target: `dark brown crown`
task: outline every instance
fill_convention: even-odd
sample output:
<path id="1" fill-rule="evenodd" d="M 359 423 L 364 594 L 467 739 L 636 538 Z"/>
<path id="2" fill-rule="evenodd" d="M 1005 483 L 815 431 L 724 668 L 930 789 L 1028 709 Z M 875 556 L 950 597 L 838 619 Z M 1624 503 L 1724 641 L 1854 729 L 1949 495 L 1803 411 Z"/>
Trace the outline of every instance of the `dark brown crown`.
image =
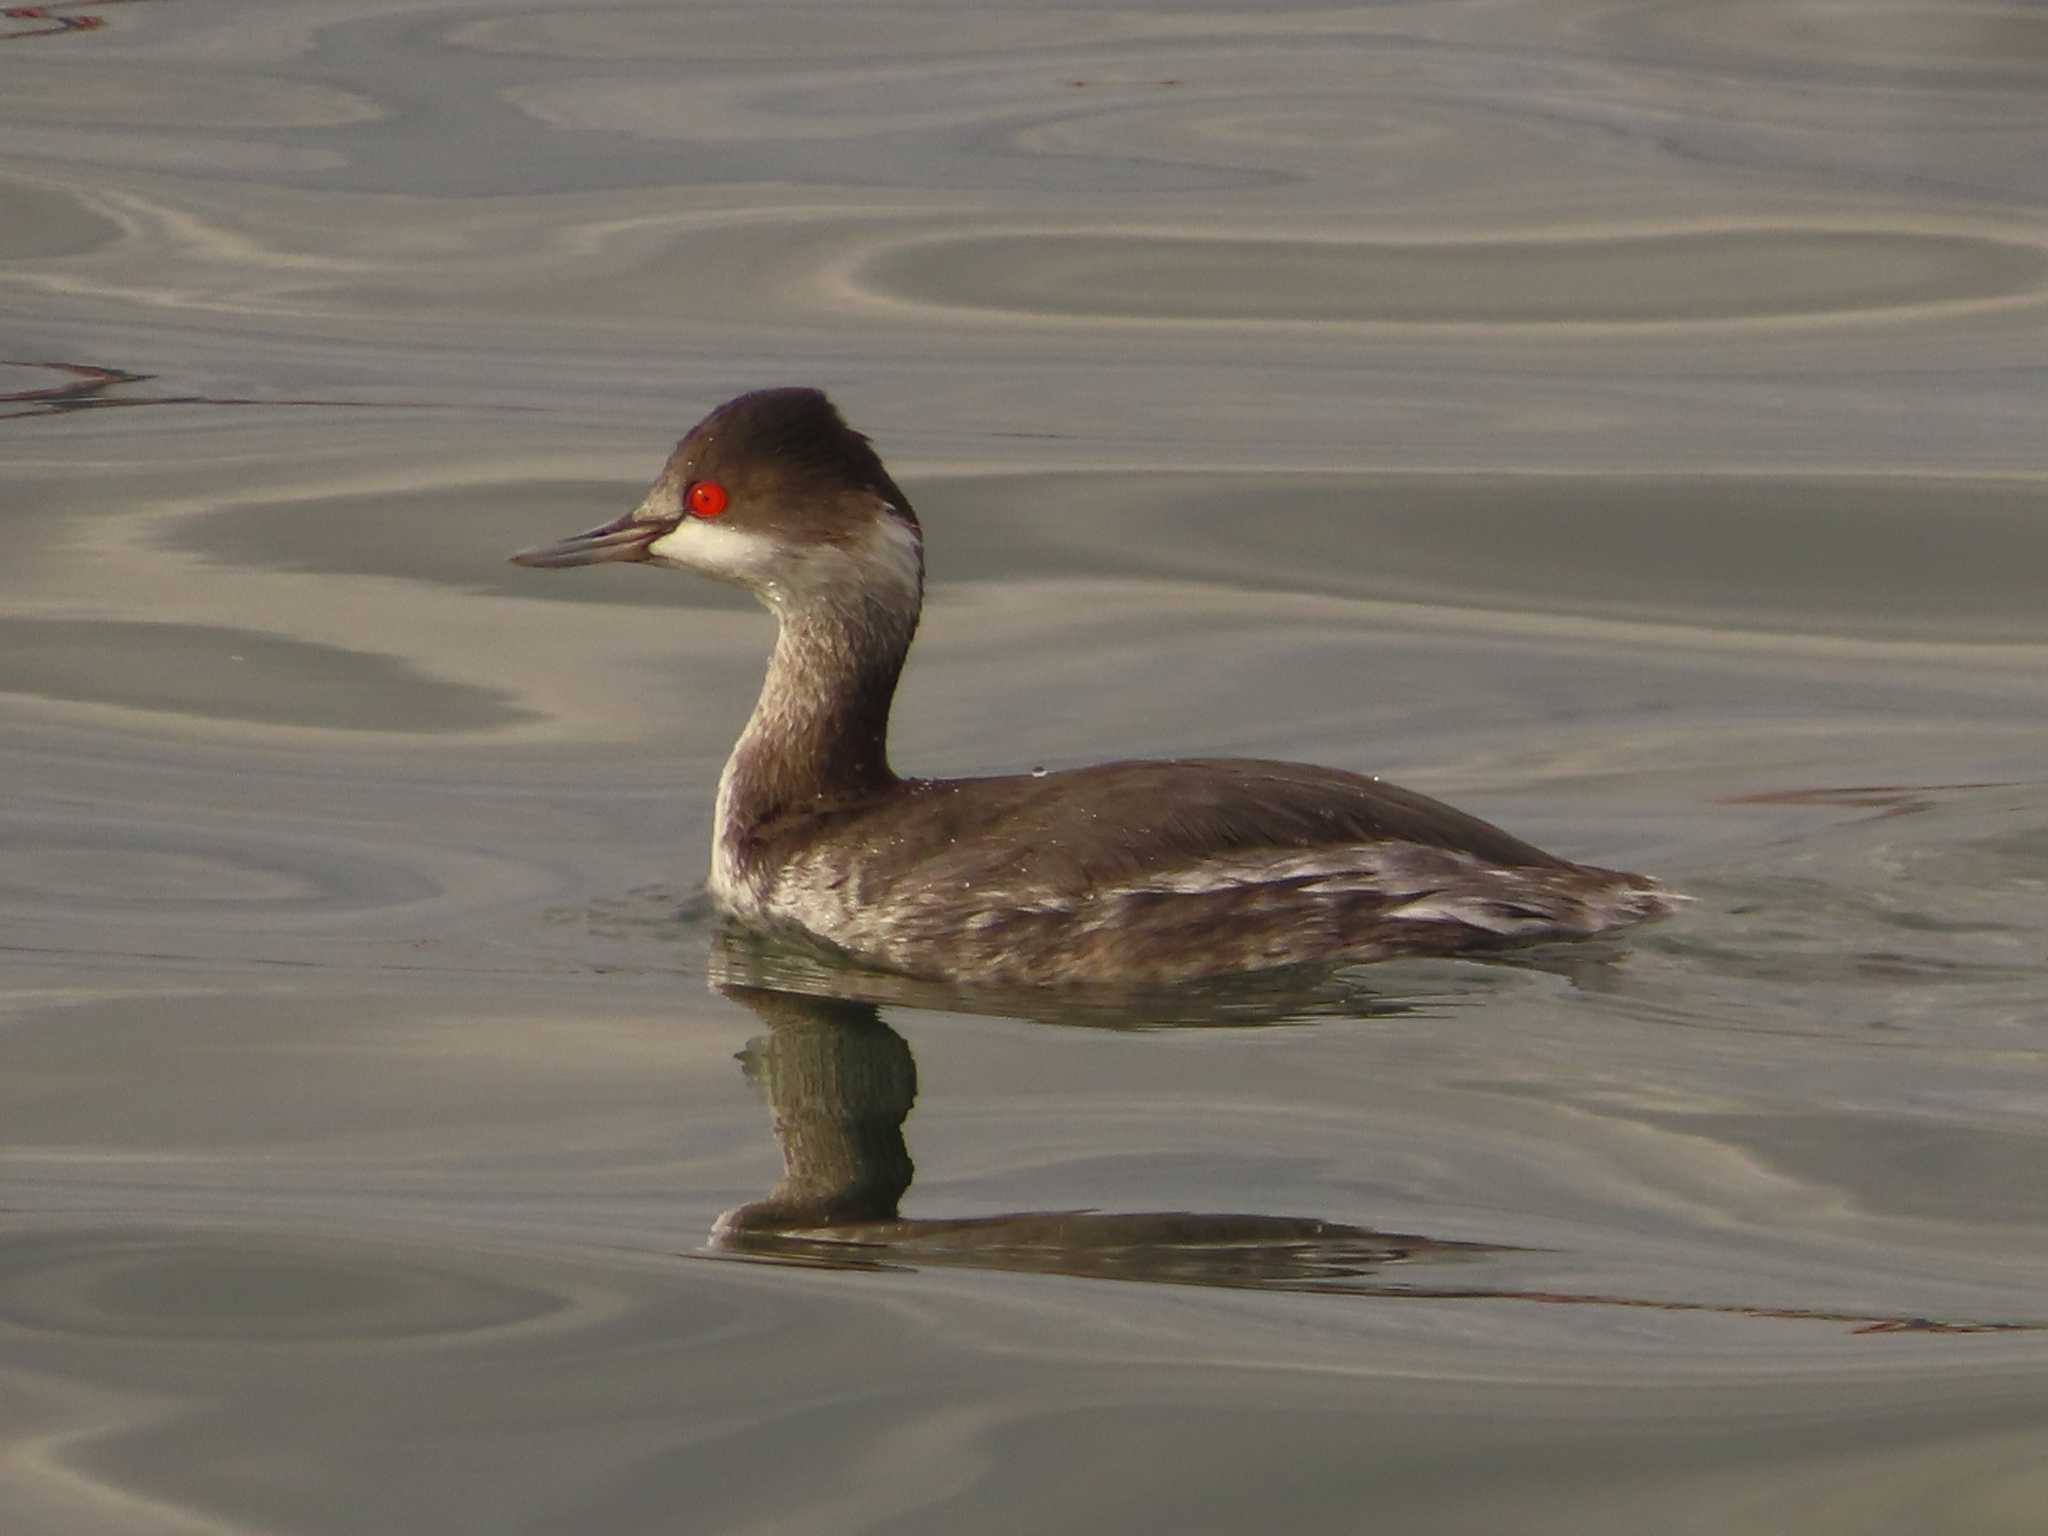
<path id="1" fill-rule="evenodd" d="M 784 505 L 829 506 L 847 496 L 866 493 L 887 503 L 903 520 L 917 526 L 907 498 L 891 478 L 866 436 L 851 429 L 823 391 L 808 386 L 762 389 L 737 396 L 714 409 L 682 439 L 670 464 L 687 480 L 715 479 L 734 493 L 736 511 L 742 498 L 766 494 Z"/>

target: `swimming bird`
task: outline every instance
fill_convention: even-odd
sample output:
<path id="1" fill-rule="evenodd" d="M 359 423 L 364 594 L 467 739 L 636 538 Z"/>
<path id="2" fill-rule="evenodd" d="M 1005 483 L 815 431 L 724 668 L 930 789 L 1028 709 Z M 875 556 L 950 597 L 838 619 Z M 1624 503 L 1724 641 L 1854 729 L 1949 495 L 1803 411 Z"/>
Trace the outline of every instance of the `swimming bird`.
<path id="1" fill-rule="evenodd" d="M 891 703 L 920 618 L 924 585 L 923 528 L 877 454 L 819 389 L 792 387 L 747 392 L 715 408 L 682 439 L 638 507 L 613 523 L 510 557 L 534 568 L 629 560 L 694 572 L 749 589 L 778 619 L 778 635 L 760 698 L 718 782 L 708 891 L 719 908 L 751 927 L 800 931 L 869 966 L 958 983 L 1031 986 L 1164 984 L 1271 968 L 1458 953 L 1598 934 L 1666 914 L 1676 898 L 1645 876 L 1567 862 L 1430 797 L 1352 772 L 1287 762 L 1229 758 L 1117 761 L 1072 770 L 957 779 L 899 777 L 886 750 Z"/>

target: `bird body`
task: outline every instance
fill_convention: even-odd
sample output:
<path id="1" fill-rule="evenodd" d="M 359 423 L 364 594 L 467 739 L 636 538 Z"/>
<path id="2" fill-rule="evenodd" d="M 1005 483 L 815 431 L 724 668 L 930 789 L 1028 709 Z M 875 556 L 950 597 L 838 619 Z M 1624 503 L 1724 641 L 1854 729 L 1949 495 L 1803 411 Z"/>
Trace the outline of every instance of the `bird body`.
<path id="1" fill-rule="evenodd" d="M 1060 772 L 963 779 L 899 778 L 886 755 L 889 707 L 922 610 L 922 527 L 871 447 L 815 389 L 775 389 L 740 396 L 715 410 L 684 438 L 638 509 L 613 524 L 513 557 L 536 567 L 630 560 L 679 567 L 749 587 L 779 619 L 779 634 L 761 697 L 718 784 L 709 893 L 722 909 L 755 926 L 798 929 L 866 963 L 933 979 L 1014 985 L 1170 983 L 1265 968 L 1462 952 L 1595 934 L 1665 914 L 1675 900 L 1648 877 L 1567 862 L 1426 796 L 1344 770 L 1253 759 L 1124 760 Z"/>

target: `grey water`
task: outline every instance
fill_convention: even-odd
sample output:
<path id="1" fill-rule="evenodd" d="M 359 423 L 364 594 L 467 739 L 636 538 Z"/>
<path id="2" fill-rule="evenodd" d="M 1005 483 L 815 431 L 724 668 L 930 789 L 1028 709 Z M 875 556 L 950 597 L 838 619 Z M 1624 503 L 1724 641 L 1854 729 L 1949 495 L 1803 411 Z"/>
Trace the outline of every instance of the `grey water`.
<path id="1" fill-rule="evenodd" d="M 1417 4 L 569 5 L 497 0 L 96 0 L 0 19 L 0 1530 L 20 1532 L 756 1531 L 2035 1532 L 2048 1518 L 2048 602 L 2048 13 L 2022 1 L 1417 0 Z M 1302 758 L 1387 775 L 1570 856 L 1654 872 L 1695 898 L 1679 917 L 1608 947 L 1081 1004 L 846 978 L 717 933 L 701 893 L 712 785 L 760 678 L 770 621 L 730 594 L 656 571 L 523 572 L 504 553 L 618 515 L 700 412 L 743 387 L 820 383 L 880 448 L 926 522 L 933 590 L 896 719 L 899 767 L 962 774 L 1177 752 Z"/>

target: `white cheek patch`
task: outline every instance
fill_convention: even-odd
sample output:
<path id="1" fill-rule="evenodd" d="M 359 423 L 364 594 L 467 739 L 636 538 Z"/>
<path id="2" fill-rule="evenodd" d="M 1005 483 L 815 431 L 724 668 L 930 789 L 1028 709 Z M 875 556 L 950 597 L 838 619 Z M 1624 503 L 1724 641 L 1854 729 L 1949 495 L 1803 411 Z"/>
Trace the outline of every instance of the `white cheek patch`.
<path id="1" fill-rule="evenodd" d="M 819 542 L 792 545 L 723 520 L 685 517 L 674 529 L 649 543 L 646 553 L 655 562 L 748 587 L 779 613 L 821 602 L 843 604 L 867 595 L 914 616 L 921 593 L 921 546 L 917 531 L 896 517 L 880 514 L 847 545 Z"/>
<path id="2" fill-rule="evenodd" d="M 649 557 L 664 564 L 758 589 L 766 585 L 777 562 L 777 550 L 773 541 L 761 535 L 714 521 L 686 517 L 676 528 L 647 545 Z"/>

